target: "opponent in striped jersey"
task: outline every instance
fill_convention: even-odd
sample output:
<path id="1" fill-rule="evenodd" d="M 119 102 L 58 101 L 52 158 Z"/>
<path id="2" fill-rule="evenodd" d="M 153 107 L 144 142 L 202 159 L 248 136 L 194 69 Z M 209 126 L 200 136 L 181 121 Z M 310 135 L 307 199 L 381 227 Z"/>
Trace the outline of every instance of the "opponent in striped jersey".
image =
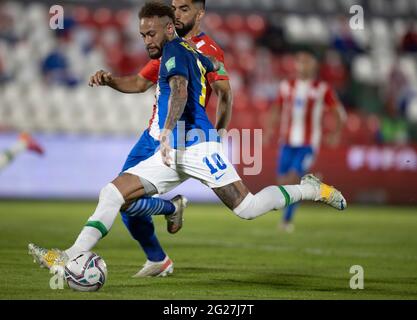
<path id="1" fill-rule="evenodd" d="M 282 184 L 292 184 L 299 180 L 310 168 L 322 140 L 322 125 L 323 115 L 325 110 L 333 111 L 337 122 L 334 132 L 329 133 L 328 140 L 333 144 L 338 142 L 345 115 L 344 109 L 332 88 L 327 83 L 316 79 L 317 61 L 311 53 L 299 51 L 296 55 L 296 79 L 282 81 L 279 87 L 276 103 L 272 108 L 265 140 L 269 140 L 273 124 L 279 122 L 280 136 L 279 135 L 280 152 L 278 163 L 278 181 Z M 282 224 L 283 229 L 287 231 L 293 231 L 292 218 L 297 205 L 293 204 L 285 209 Z"/>

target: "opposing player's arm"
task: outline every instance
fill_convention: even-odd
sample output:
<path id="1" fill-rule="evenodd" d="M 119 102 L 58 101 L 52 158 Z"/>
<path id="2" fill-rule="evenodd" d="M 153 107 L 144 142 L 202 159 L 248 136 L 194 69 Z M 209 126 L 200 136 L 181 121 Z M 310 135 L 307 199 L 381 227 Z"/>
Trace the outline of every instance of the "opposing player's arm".
<path id="1" fill-rule="evenodd" d="M 338 144 L 340 140 L 342 129 L 347 117 L 346 112 L 342 104 L 338 98 L 336 94 L 332 89 L 328 88 L 325 94 L 324 101 L 327 107 L 331 109 L 333 113 L 336 124 L 334 130 L 330 132 L 327 138 L 327 144 L 334 146 Z"/>
<path id="2" fill-rule="evenodd" d="M 281 110 L 281 105 L 279 101 L 274 103 L 271 107 L 267 117 L 266 117 L 264 133 L 263 137 L 263 141 L 264 145 L 269 145 L 270 143 L 276 127 L 279 122 L 280 114 L 279 110 Z"/>
<path id="3" fill-rule="evenodd" d="M 329 134 L 328 141 L 327 141 L 329 145 L 336 145 L 339 143 L 341 135 L 342 130 L 347 118 L 346 112 L 342 104 L 338 103 L 335 107 L 332 108 L 334 117 L 336 121 L 336 125 L 334 131 Z"/>
<path id="4" fill-rule="evenodd" d="M 216 72 L 219 71 L 223 64 L 223 63 L 218 60 L 213 56 L 205 55 L 203 53 L 203 57 L 204 56 L 212 63 L 213 67 L 213 68 L 212 72 Z"/>
<path id="5" fill-rule="evenodd" d="M 171 149 L 169 138 L 170 135 L 184 111 L 187 102 L 188 94 L 188 80 L 183 76 L 179 75 L 175 75 L 169 78 L 169 83 L 171 91 L 169 98 L 168 105 L 168 113 L 164 125 L 164 127 L 160 135 L 161 151 L 163 161 L 168 167 L 170 164 L 172 159 L 170 157 L 169 153 Z"/>
<path id="6" fill-rule="evenodd" d="M 146 91 L 155 84 L 140 75 L 131 75 L 133 76 L 119 77 L 115 77 L 108 85 L 114 89 L 124 93 L 142 93 Z"/>
<path id="7" fill-rule="evenodd" d="M 153 86 L 153 82 L 145 78 L 141 74 L 136 75 L 121 77 L 115 77 L 109 72 L 103 71 L 105 70 L 100 70 L 90 77 L 89 85 L 92 87 L 95 86 L 108 86 L 118 91 L 125 93 L 142 93 L 146 91 Z"/>
<path id="8" fill-rule="evenodd" d="M 211 85 L 216 94 L 218 99 L 217 102 L 216 121 L 215 128 L 219 132 L 221 136 L 225 129 L 226 130 L 230 122 L 232 111 L 233 96 L 229 80 L 217 80 L 219 81 L 214 81 Z"/>

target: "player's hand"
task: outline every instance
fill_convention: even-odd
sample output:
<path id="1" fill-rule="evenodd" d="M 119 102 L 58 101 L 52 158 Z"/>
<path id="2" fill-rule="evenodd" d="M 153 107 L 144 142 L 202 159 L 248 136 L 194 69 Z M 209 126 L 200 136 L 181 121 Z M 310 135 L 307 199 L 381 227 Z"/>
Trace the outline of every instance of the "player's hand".
<path id="1" fill-rule="evenodd" d="M 169 138 L 170 136 L 169 131 L 165 130 L 161 132 L 160 139 L 160 149 L 162 157 L 162 160 L 165 165 L 169 167 L 171 165 L 172 161 L 172 159 L 170 154 L 172 149 L 170 144 L 170 140 Z"/>
<path id="2" fill-rule="evenodd" d="M 101 71 L 97 71 L 94 75 L 90 77 L 89 86 L 93 87 L 94 86 L 104 86 L 109 84 L 113 79 L 112 74 L 103 70 L 99 70 Z"/>

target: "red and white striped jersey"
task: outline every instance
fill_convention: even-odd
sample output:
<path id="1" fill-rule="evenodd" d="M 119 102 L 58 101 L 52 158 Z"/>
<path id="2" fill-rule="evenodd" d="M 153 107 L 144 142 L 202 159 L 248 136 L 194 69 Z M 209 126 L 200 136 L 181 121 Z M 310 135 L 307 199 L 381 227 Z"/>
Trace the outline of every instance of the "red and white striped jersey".
<path id="1" fill-rule="evenodd" d="M 322 120 L 324 108 L 335 108 L 339 103 L 338 99 L 335 93 L 326 82 L 318 80 L 285 80 L 280 83 L 277 98 L 277 104 L 280 109 L 280 143 L 289 145 L 294 147 L 309 146 L 316 148 L 320 145 L 322 130 Z"/>

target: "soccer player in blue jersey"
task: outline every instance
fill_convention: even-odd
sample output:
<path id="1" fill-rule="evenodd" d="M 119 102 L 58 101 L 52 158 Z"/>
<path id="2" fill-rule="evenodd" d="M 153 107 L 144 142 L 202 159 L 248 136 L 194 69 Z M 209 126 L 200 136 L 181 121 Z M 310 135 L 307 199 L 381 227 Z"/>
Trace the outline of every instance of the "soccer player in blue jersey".
<path id="1" fill-rule="evenodd" d="M 223 153 L 219 135 L 208 119 L 204 108 L 206 96 L 205 73 L 219 69 L 220 65 L 216 60 L 207 58 L 195 50 L 185 41 L 177 36 L 174 25 L 175 18 L 171 7 L 159 2 L 149 2 L 143 6 L 140 12 L 140 33 L 151 58 L 161 58 L 161 64 L 157 92 L 157 116 L 150 134 L 155 144 L 155 154 L 124 172 L 101 190 L 97 207 L 73 245 L 69 249 L 62 251 L 55 249 L 49 250 L 29 243 L 29 252 L 39 264 L 48 267 L 61 266 L 78 253 L 82 251 L 90 251 L 109 231 L 120 209 L 135 200 L 146 195 L 161 194 L 168 192 L 189 178 L 195 178 L 211 188 L 227 207 L 239 217 L 248 220 L 256 218 L 272 210 L 278 210 L 298 201 L 305 200 L 320 201 L 340 210 L 346 209 L 346 201 L 338 190 L 323 183 L 312 175 L 305 175 L 298 185 L 268 186 L 256 194 L 252 194 L 244 184 L 232 165 Z M 178 216 L 171 220 L 169 228 L 174 230 L 182 226 L 182 217 Z"/>
<path id="2" fill-rule="evenodd" d="M 178 195 L 169 201 L 148 196 L 140 197 L 127 208 L 121 212 L 122 220 L 132 236 L 139 244 L 144 251 L 147 259 L 145 263 L 133 277 L 165 276 L 174 272 L 174 262 L 165 252 L 158 240 L 153 222 L 153 217 L 145 214 L 149 211 L 154 211 L 154 214 L 160 213 L 164 214 L 168 222 L 168 233 L 179 232 L 179 227 L 172 231 L 169 227 L 169 221 L 174 217 L 182 215 L 187 200 L 183 195 Z M 176 17 L 175 25 L 177 34 L 193 44 L 203 54 L 212 55 L 220 62 L 224 64 L 224 52 L 214 40 L 200 29 L 200 25 L 205 13 L 205 0 L 171 0 L 171 6 Z M 127 93 L 143 93 L 158 82 L 161 58 L 151 60 L 142 68 L 138 74 L 120 77 L 115 77 L 109 72 L 102 70 L 96 72 L 90 79 L 89 86 L 108 86 L 120 92 Z M 227 129 L 231 115 L 231 107 L 233 98 L 228 75 L 225 67 L 217 71 L 206 73 L 207 86 L 205 107 L 207 105 L 214 91 L 217 97 L 217 105 L 215 129 L 220 132 Z M 157 107 L 155 102 L 149 125 L 129 154 L 123 166 L 123 172 L 152 156 L 155 149 L 155 141 L 150 134 L 153 130 L 157 114 Z"/>

